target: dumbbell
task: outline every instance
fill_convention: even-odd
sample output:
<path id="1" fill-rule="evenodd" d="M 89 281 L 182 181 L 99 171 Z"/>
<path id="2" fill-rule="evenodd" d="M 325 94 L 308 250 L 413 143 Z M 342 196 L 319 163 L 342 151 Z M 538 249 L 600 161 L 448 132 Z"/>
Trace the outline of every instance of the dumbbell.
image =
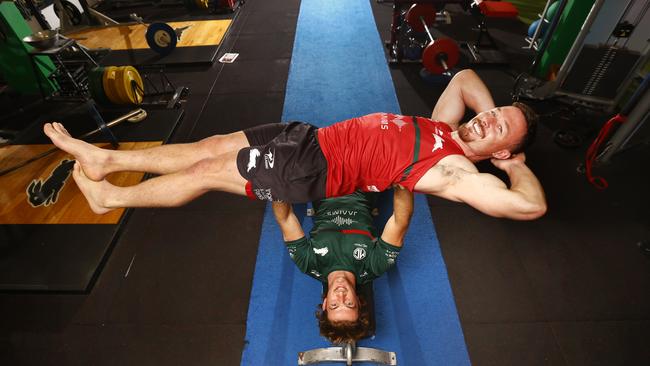
<path id="1" fill-rule="evenodd" d="M 172 52 L 175 48 L 183 32 L 184 31 L 192 26 L 190 25 L 178 28 L 173 28 L 166 23 L 160 22 L 152 23 L 148 25 L 144 23 L 142 17 L 138 17 L 136 13 L 130 14 L 130 18 L 140 24 L 144 25 L 147 29 L 145 36 L 147 43 L 151 49 L 163 56 Z"/>
<path id="2" fill-rule="evenodd" d="M 448 73 L 459 62 L 459 48 L 456 42 L 448 38 L 442 38 L 434 39 L 428 26 L 432 26 L 436 20 L 436 14 L 435 7 L 431 4 L 413 4 L 406 13 L 405 20 L 414 31 L 419 32 L 426 32 L 427 36 L 430 41 L 424 49 L 422 56 L 422 62 L 425 68 L 430 72 L 434 74 L 439 74 Z"/>

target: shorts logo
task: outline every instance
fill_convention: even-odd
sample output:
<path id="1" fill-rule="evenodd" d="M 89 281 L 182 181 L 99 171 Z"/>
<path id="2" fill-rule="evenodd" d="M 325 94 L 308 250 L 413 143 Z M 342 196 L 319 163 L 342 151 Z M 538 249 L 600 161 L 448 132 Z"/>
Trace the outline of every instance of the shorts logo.
<path id="1" fill-rule="evenodd" d="M 433 152 L 439 149 L 442 149 L 444 140 L 439 135 L 435 134 L 433 134 L 435 141 L 432 151 Z"/>
<path id="2" fill-rule="evenodd" d="M 273 197 L 271 191 L 271 189 L 267 189 L 259 188 L 257 189 L 253 189 L 253 192 L 255 195 L 259 200 L 268 201 L 273 201 Z"/>
<path id="3" fill-rule="evenodd" d="M 247 167 L 247 172 L 250 172 L 251 169 L 256 168 L 257 159 L 260 155 L 260 151 L 257 149 L 253 149 L 249 150 L 249 161 Z"/>
<path id="4" fill-rule="evenodd" d="M 323 247 L 325 248 L 313 248 L 314 252 L 319 255 L 321 256 L 325 256 L 328 252 L 328 247 Z"/>
<path id="5" fill-rule="evenodd" d="M 366 250 L 363 248 L 358 248 L 360 247 L 356 248 L 355 248 L 353 252 L 353 255 L 356 260 L 361 260 L 365 258 L 366 256 Z"/>
<path id="6" fill-rule="evenodd" d="M 265 154 L 264 153 L 265 159 L 265 168 L 268 169 L 273 169 L 274 165 L 274 161 L 275 157 L 274 154 L 274 150 L 269 150 L 269 152 Z"/>

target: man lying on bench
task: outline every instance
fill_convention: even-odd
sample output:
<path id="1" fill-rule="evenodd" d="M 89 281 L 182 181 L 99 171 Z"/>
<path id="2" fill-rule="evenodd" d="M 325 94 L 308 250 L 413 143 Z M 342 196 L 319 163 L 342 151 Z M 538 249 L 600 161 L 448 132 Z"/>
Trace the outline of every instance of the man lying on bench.
<path id="1" fill-rule="evenodd" d="M 394 264 L 403 242 L 413 211 L 413 193 L 405 189 L 394 187 L 394 208 L 393 213 L 386 223 L 382 234 L 378 237 L 371 213 L 377 193 L 356 192 L 347 196 L 324 199 L 313 203 L 315 211 L 314 224 L 310 232 L 309 238 L 305 236 L 301 225 L 290 204 L 282 202 L 273 202 L 273 210 L 291 258 L 302 272 L 320 281 L 327 286 L 317 315 L 321 335 L 335 344 L 355 342 L 369 334 L 370 316 L 367 306 L 368 300 L 357 294 L 357 289 L 362 285 L 367 284 L 391 268 Z"/>

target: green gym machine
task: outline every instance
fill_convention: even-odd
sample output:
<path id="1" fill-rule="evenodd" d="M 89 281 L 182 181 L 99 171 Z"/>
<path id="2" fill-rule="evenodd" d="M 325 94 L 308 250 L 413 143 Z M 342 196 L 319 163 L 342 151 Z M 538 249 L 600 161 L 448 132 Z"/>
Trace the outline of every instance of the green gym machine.
<path id="1" fill-rule="evenodd" d="M 49 77 L 56 68 L 48 56 L 36 56 L 34 60 L 37 67 L 32 68 L 29 53 L 34 49 L 21 40 L 33 33 L 14 3 L 10 1 L 0 1 L 0 72 L 5 78 L 12 90 L 20 94 L 31 95 L 40 94 L 38 80 L 40 80 L 44 92 L 50 94 L 59 88 Z"/>

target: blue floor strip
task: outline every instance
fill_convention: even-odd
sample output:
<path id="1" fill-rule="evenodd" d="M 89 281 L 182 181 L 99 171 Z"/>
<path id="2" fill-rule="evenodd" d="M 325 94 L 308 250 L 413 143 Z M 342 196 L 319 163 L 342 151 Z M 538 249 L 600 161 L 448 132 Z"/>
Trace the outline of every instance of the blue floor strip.
<path id="1" fill-rule="evenodd" d="M 283 121 L 302 120 L 322 127 L 333 122 L 378 111 L 399 113 L 399 105 L 368 0 L 302 0 L 284 105 Z M 469 359 L 446 271 L 425 197 L 417 195 L 414 216 L 395 269 L 375 281 L 375 305 L 377 329 L 375 337 L 362 341 L 359 345 L 395 351 L 400 365 L 470 365 Z M 331 345 L 319 335 L 314 313 L 320 301 L 321 284 L 299 272 L 285 250 L 281 235 L 268 204 L 263 224 L 248 313 L 246 343 L 242 357 L 241 365 L 296 365 L 298 352 Z M 310 219 L 305 219 L 304 227 L 308 230 Z M 305 212 L 300 207 L 295 212 Z"/>

